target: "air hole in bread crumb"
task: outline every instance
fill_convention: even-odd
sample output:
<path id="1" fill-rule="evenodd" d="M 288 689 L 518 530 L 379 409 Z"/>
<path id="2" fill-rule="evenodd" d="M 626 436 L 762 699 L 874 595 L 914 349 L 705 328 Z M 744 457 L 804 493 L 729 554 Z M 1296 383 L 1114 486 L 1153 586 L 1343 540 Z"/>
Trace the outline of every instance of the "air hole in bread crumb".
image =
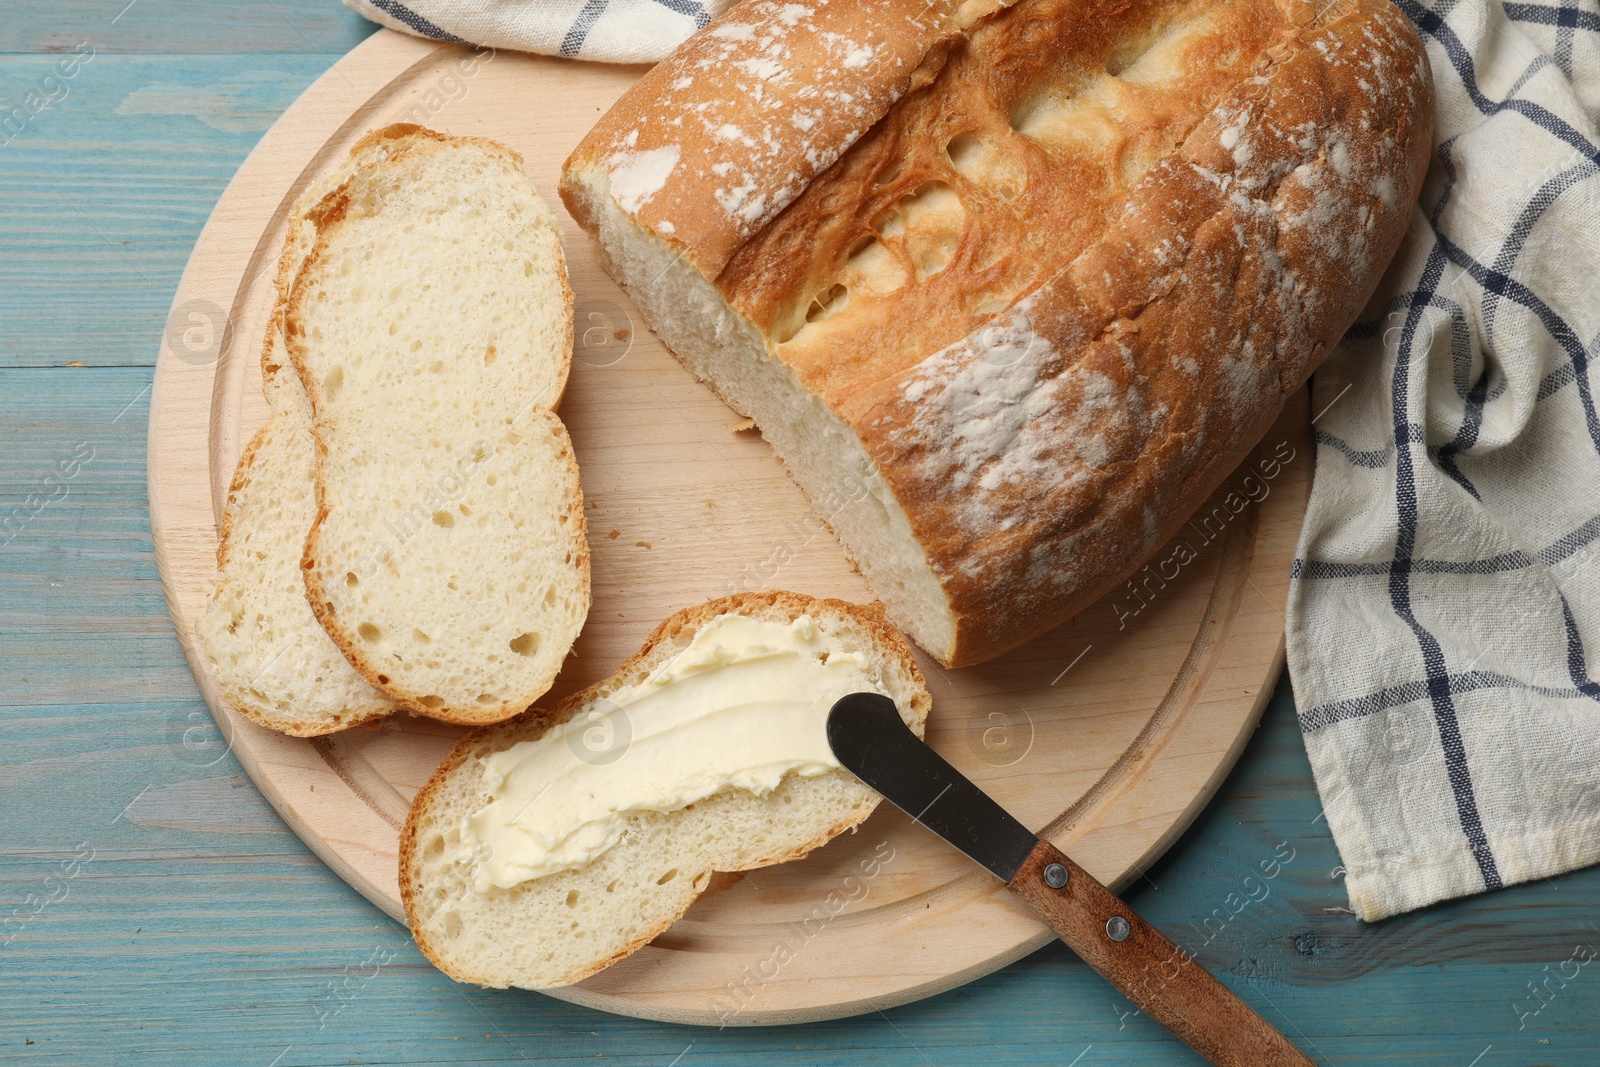
<path id="1" fill-rule="evenodd" d="M 459 513 L 464 517 L 470 516 L 471 514 L 470 508 L 465 504 L 461 504 L 458 508 Z"/>
<path id="2" fill-rule="evenodd" d="M 953 136 L 946 144 L 946 153 L 955 169 L 962 174 L 970 176 L 969 172 L 977 168 L 986 152 L 986 148 L 980 135 L 975 130 Z"/>
<path id="3" fill-rule="evenodd" d="M 440 836 L 434 834 L 429 840 L 424 849 L 424 858 L 432 860 L 436 859 L 442 855 L 444 851 L 444 839 Z"/>
<path id="4" fill-rule="evenodd" d="M 412 632 L 413 639 L 422 644 L 428 644 L 432 642 L 432 638 L 418 628 L 414 628 Z"/>
<path id="5" fill-rule="evenodd" d="M 446 937 L 453 940 L 459 937 L 463 931 L 463 926 L 459 913 L 452 911 L 444 913 L 441 917 L 442 930 Z"/>
<path id="6" fill-rule="evenodd" d="M 430 372 L 435 373 L 440 373 L 444 368 L 443 360 L 435 360 L 429 367 Z"/>
<path id="7" fill-rule="evenodd" d="M 1105 70 L 1113 76 L 1120 76 L 1124 71 L 1133 66 L 1149 51 L 1156 42 L 1151 36 L 1140 34 L 1116 44 L 1107 55 L 1105 62 Z"/>
<path id="8" fill-rule="evenodd" d="M 607 884 L 606 891 L 608 893 L 613 893 L 615 890 L 618 883 L 615 880 Z"/>
<path id="9" fill-rule="evenodd" d="M 531 657 L 537 653 L 540 643 L 540 638 L 537 633 L 529 632 L 520 635 L 509 642 L 510 649 L 520 655 Z"/>
<path id="10" fill-rule="evenodd" d="M 907 272 L 901 262 L 874 235 L 870 234 L 855 242 L 841 272 L 847 284 L 856 289 L 876 294 L 886 294 L 900 289 L 907 282 Z"/>
<path id="11" fill-rule="evenodd" d="M 486 366 L 493 365 L 497 358 L 497 348 L 492 344 L 487 346 L 484 358 L 484 363 Z"/>
<path id="12" fill-rule="evenodd" d="M 368 642 L 375 643 L 382 639 L 382 630 L 377 626 L 370 623 L 361 623 L 358 628 L 358 632 L 361 637 Z"/>
<path id="13" fill-rule="evenodd" d="M 942 180 L 924 183 L 900 199 L 879 221 L 878 232 L 886 237 L 904 236 L 906 250 L 920 278 L 925 278 L 945 268 L 957 250 L 966 222 L 965 206 L 953 188 Z"/>
<path id="14" fill-rule="evenodd" d="M 674 868 L 662 874 L 656 881 L 656 885 L 663 885 L 674 879 L 679 874 L 678 869 Z"/>
<path id="15" fill-rule="evenodd" d="M 387 675 L 379 674 L 378 677 L 378 681 L 380 685 L 385 685 L 389 683 L 390 679 Z"/>
<path id="16" fill-rule="evenodd" d="M 581 898 L 581 894 L 578 890 L 574 889 L 567 894 L 565 902 L 568 907 L 575 907 L 579 902 Z"/>
<path id="17" fill-rule="evenodd" d="M 954 136 L 947 142 L 946 151 L 954 169 L 969 181 L 986 188 L 1000 199 L 1006 201 L 1014 200 L 1026 184 L 1026 167 L 1021 159 L 993 145 L 985 135 L 974 130 Z"/>
<path id="18" fill-rule="evenodd" d="M 354 572 L 347 572 L 345 579 L 345 583 L 347 587 L 352 588 L 356 587 L 359 583 L 359 579 Z"/>
<path id="19" fill-rule="evenodd" d="M 419 703 L 428 708 L 435 709 L 442 707 L 445 703 L 442 697 L 432 694 L 419 697 Z"/>
<path id="20" fill-rule="evenodd" d="M 454 526 L 454 516 L 444 510 L 440 510 L 433 513 L 432 520 L 435 525 L 445 528 L 449 528 Z"/>
<path id="21" fill-rule="evenodd" d="M 814 297 L 807 310 L 805 321 L 811 323 L 824 319 L 846 307 L 849 301 L 849 291 L 843 284 L 836 284 Z"/>
<path id="22" fill-rule="evenodd" d="M 491 705 L 497 703 L 498 699 L 493 694 L 485 693 L 480 693 L 476 699 L 477 703 L 481 705 Z"/>
<path id="23" fill-rule="evenodd" d="M 543 598 L 543 602 L 546 607 L 554 606 L 556 602 L 556 592 L 552 586 L 546 589 Z"/>
<path id="24" fill-rule="evenodd" d="M 323 382 L 323 391 L 325 399 L 330 400 L 336 399 L 342 387 L 343 376 L 342 367 L 336 367 L 326 375 Z"/>
<path id="25" fill-rule="evenodd" d="M 877 174 L 874 180 L 876 185 L 881 186 L 892 183 L 900 177 L 904 170 L 904 159 L 893 161 Z"/>

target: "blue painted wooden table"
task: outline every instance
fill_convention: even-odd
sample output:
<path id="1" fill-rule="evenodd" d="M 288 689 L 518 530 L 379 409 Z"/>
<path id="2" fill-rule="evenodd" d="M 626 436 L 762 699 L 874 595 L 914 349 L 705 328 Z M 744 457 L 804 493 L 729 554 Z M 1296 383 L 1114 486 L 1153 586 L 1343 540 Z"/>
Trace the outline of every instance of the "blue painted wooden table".
<path id="1" fill-rule="evenodd" d="M 12 0 L 0 16 L 0 621 L 0 1062 L 30 1064 L 494 1064 L 595 1062 L 686 1067 L 760 1059 L 764 1064 L 1170 1064 L 1199 1062 L 1058 946 L 965 988 L 880 1014 L 795 1028 L 700 1030 L 615 1018 L 532 994 L 459 987 L 425 964 L 405 932 L 328 871 L 279 820 L 221 744 L 180 654 L 163 599 L 149 537 L 143 465 L 151 366 L 180 270 L 212 204 L 262 132 L 300 91 L 371 29 L 332 0 L 74 0 L 24 6 Z M 1337 854 L 1324 825 L 1284 682 L 1241 761 L 1208 812 L 1130 894 L 1133 903 L 1324 1064 L 1600 1065 L 1600 969 L 1563 967 L 1579 946 L 1600 946 L 1600 868 L 1364 926 L 1346 912 Z M 1272 856 L 1288 857 L 1261 899 L 1249 900 L 1243 881 Z"/>

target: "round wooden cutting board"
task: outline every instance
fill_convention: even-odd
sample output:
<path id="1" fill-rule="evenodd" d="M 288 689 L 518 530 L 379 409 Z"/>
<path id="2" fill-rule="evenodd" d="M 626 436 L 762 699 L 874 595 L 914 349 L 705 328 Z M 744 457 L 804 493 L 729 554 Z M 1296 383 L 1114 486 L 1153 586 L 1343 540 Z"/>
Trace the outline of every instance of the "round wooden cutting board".
<path id="1" fill-rule="evenodd" d="M 314 741 L 280 736 L 242 719 L 222 701 L 192 634 L 214 579 L 218 516 L 241 446 L 266 419 L 258 358 L 289 204 L 368 130 L 399 120 L 499 140 L 517 149 L 561 220 L 578 315 L 575 361 L 562 410 L 580 461 L 593 557 L 593 609 L 550 701 L 608 675 L 670 612 L 735 590 L 781 588 L 866 602 L 872 596 L 762 439 L 676 363 L 651 334 L 554 195 L 561 163 L 594 121 L 643 71 L 430 43 L 381 30 L 319 78 L 262 140 L 218 202 L 183 275 L 156 371 L 149 444 L 149 508 L 159 564 L 176 627 L 200 687 L 240 762 L 287 822 L 335 870 L 390 915 L 403 918 L 396 886 L 396 841 L 409 803 L 461 730 L 406 716 Z M 1185 829 L 1214 792 L 1253 729 L 1282 663 L 1283 616 L 1290 562 L 1310 483 L 1312 449 L 1303 391 L 1247 464 L 1131 584 L 1056 631 L 993 663 L 954 671 L 921 658 L 935 702 L 927 739 L 957 767 L 1112 887 L 1125 886 Z M 712 1025 L 800 1022 L 859 1013 L 933 994 L 986 974 L 1046 943 L 1051 935 L 985 872 L 887 804 L 858 829 L 799 862 L 742 875 L 719 875 L 688 915 L 636 955 L 555 996 L 625 1015 Z"/>

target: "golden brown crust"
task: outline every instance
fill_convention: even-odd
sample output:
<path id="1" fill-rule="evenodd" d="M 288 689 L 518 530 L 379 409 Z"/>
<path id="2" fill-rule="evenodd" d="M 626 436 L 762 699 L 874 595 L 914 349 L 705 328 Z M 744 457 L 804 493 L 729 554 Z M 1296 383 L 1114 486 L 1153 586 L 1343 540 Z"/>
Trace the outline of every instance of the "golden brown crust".
<path id="1" fill-rule="evenodd" d="M 942 61 L 942 47 L 957 40 L 951 0 L 869 0 L 859 3 L 825 2 L 812 6 L 775 0 L 747 0 L 725 12 L 650 71 L 592 129 L 565 166 L 603 165 L 613 173 L 613 186 L 643 224 L 666 237 L 678 233 L 687 258 L 708 276 L 715 276 L 739 246 L 778 213 L 899 98 L 932 76 Z M 579 222 L 593 230 L 594 224 L 563 181 L 562 197 Z M 665 168 L 673 171 L 658 184 L 654 178 Z"/>
<path id="2" fill-rule="evenodd" d="M 241 453 L 230 482 L 219 530 L 216 558 L 218 570 L 225 570 L 231 550 L 230 544 L 236 516 L 238 498 L 251 479 L 251 470 L 256 455 L 271 426 L 271 419 L 254 434 Z"/>
<path id="3" fill-rule="evenodd" d="M 999 369 L 969 340 L 858 393 L 838 409 L 862 436 L 903 505 L 952 603 L 958 627 L 952 665 L 982 662 L 1032 638 L 1092 603 L 1145 561 L 1248 453 L 1368 300 L 1406 228 L 1431 148 L 1431 86 L 1425 55 L 1408 22 L 1385 0 L 1357 0 L 1282 46 L 1263 74 L 1237 87 L 1200 122 L 1175 155 L 1156 166 L 1132 191 L 1106 234 L 1077 256 L 1065 272 L 1032 292 L 1014 329 L 1037 337 L 1039 351 Z M 991 440 L 962 439 L 961 420 L 981 417 L 1007 391 L 1030 409 L 1030 422 Z M 1392 92 L 1376 92 L 1387 69 Z"/>
<path id="4" fill-rule="evenodd" d="M 794 618 L 802 614 L 836 613 L 847 617 L 869 632 L 870 640 L 897 659 L 919 690 L 912 702 L 910 726 L 921 737 L 933 702 L 908 641 L 888 623 L 880 604 L 862 605 L 779 590 L 728 596 L 680 610 L 659 623 L 640 648 L 608 678 L 575 693 L 549 709 L 534 707 L 507 722 L 475 729 L 460 739 L 414 798 L 400 836 L 398 863 L 400 896 L 417 946 L 430 961 L 459 981 L 494 984 L 488 976 L 465 972 L 435 948 L 421 923 L 415 921 L 415 897 L 422 891 L 416 843 L 437 793 L 464 764 L 510 745 L 493 745 L 494 738 L 513 735 L 541 736 L 551 728 L 566 722 L 589 701 L 606 696 L 623 680 L 639 673 L 664 642 L 693 633 L 719 614 L 769 610 Z M 623 959 L 648 943 L 674 923 L 704 890 L 712 872 L 702 872 L 695 879 L 695 892 L 677 912 L 617 953 L 565 978 L 561 985 L 579 981 Z M 809 843 L 743 867 L 753 869 L 799 859 L 865 819 L 878 806 L 876 799 Z"/>
<path id="5" fill-rule="evenodd" d="M 1139 566 L 1245 455 L 1368 299 L 1405 230 L 1431 150 L 1432 86 L 1425 52 L 1410 23 L 1386 0 L 1023 0 L 1010 7 L 923 33 L 919 84 L 897 96 L 899 67 L 873 70 L 883 113 L 824 169 L 762 178 L 749 194 L 787 204 L 749 236 L 675 205 L 715 203 L 716 180 L 702 172 L 727 163 L 728 146 L 685 139 L 659 191 L 623 211 L 697 266 L 799 380 L 849 426 L 894 493 L 949 602 L 956 640 L 933 653 L 952 666 L 989 660 L 1071 616 Z M 572 155 L 563 196 L 593 230 L 580 190 L 600 169 L 617 181 L 619 136 L 689 102 L 730 94 L 736 111 L 765 116 L 737 78 L 702 70 L 687 48 L 660 65 Z M 802 28 L 823 37 L 862 33 L 859 12 L 819 5 Z M 788 102 L 831 84 L 832 70 L 783 88 Z M 851 116 L 831 115 L 817 128 L 837 137 Z M 658 121 L 647 145 L 663 148 L 669 128 Z M 736 22 L 763 5 L 743 4 L 723 17 Z M 665 87 L 692 75 L 692 87 L 676 95 Z M 903 17 L 922 4 L 888 4 Z M 787 161 L 792 143 L 769 150 Z"/>

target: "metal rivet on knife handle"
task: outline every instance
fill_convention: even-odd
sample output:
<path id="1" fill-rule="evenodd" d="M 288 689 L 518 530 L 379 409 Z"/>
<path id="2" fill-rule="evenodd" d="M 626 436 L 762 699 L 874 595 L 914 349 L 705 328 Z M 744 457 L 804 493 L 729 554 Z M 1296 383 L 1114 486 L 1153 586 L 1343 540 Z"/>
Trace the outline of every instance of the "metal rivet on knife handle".
<path id="1" fill-rule="evenodd" d="M 1127 919 L 1121 916 L 1114 916 L 1106 921 L 1106 934 L 1114 942 L 1122 942 L 1128 939 L 1131 933 L 1131 928 Z"/>
<path id="2" fill-rule="evenodd" d="M 1061 889 L 1066 885 L 1069 879 L 1069 873 L 1066 867 L 1058 863 L 1051 863 L 1043 869 L 1043 879 L 1048 886 L 1053 889 Z"/>

